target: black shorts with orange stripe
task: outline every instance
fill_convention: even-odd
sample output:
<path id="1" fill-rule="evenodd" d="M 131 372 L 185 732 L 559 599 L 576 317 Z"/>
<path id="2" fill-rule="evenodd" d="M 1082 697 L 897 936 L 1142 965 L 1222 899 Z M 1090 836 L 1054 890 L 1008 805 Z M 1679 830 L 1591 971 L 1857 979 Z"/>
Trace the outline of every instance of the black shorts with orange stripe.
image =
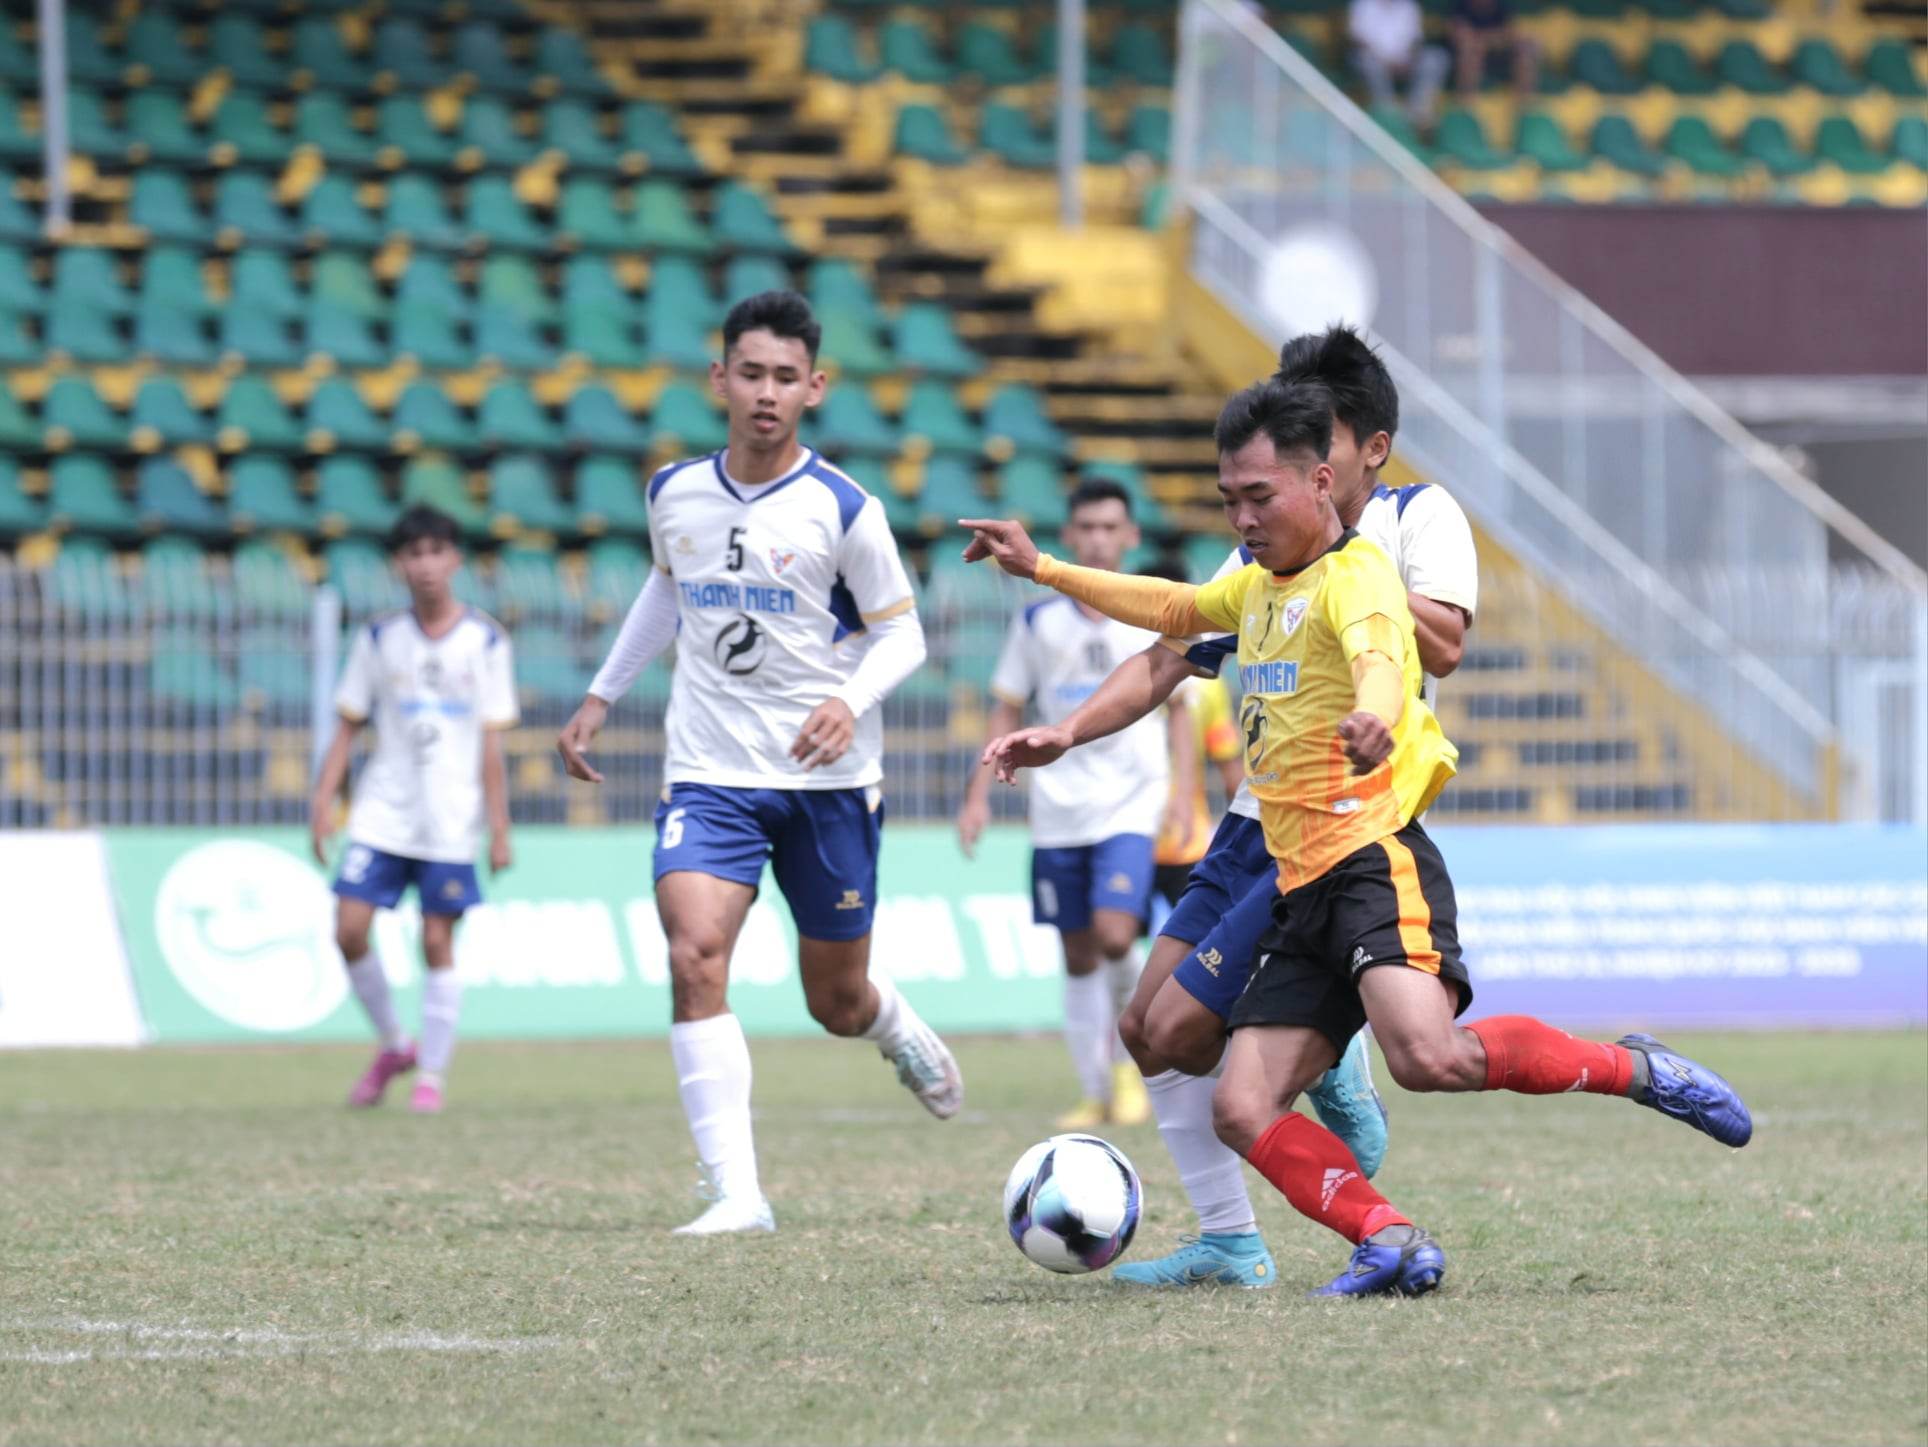
<path id="1" fill-rule="evenodd" d="M 1358 989 L 1359 977 L 1368 969 L 1395 964 L 1435 974 L 1457 986 L 1459 1014 L 1471 1003 L 1472 991 L 1458 942 L 1454 888 L 1437 848 L 1416 821 L 1344 858 L 1327 873 L 1274 901 L 1272 926 L 1259 942 L 1259 962 L 1228 1020 L 1229 1029 L 1265 1025 L 1303 1026 L 1320 1030 L 1340 1052 L 1367 1020 Z"/>

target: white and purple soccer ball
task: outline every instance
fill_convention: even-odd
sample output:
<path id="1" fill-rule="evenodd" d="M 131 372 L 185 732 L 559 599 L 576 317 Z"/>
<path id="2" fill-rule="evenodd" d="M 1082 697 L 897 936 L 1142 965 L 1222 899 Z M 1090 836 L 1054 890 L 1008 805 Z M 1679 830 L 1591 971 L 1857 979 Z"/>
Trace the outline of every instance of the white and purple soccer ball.
<path id="1" fill-rule="evenodd" d="M 1065 1274 L 1083 1274 L 1108 1267 L 1127 1250 L 1139 1220 L 1142 1198 L 1140 1179 L 1126 1156 L 1109 1143 L 1090 1134 L 1057 1135 L 1028 1149 L 1012 1168 L 1003 1193 L 1004 1216 L 1012 1239 L 1027 1258 L 1046 1269 Z"/>

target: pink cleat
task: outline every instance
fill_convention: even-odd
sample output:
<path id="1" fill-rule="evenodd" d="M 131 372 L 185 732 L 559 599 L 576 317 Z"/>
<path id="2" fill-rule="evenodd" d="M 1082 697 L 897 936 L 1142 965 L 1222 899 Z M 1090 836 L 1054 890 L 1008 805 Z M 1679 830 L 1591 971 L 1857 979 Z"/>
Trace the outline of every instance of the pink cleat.
<path id="1" fill-rule="evenodd" d="M 409 1103 L 411 1113 L 429 1115 L 442 1113 L 444 1103 L 440 1085 L 430 1080 L 421 1080 L 414 1086 Z"/>
<path id="2" fill-rule="evenodd" d="M 351 1090 L 348 1103 L 352 1108 L 370 1108 L 380 1103 L 391 1080 L 414 1069 L 416 1065 L 416 1048 L 411 1044 L 399 1050 L 381 1049 L 366 1072 Z"/>

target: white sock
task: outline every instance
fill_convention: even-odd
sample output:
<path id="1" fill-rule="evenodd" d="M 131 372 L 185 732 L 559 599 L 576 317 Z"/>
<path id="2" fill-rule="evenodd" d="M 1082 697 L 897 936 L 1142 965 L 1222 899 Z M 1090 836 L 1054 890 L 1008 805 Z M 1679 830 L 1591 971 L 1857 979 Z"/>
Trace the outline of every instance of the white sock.
<path id="1" fill-rule="evenodd" d="M 888 976 L 874 974 L 869 978 L 879 995 L 879 1010 L 872 1023 L 862 1034 L 862 1038 L 876 1043 L 886 1056 L 892 1055 L 906 1043 L 922 1022 Z"/>
<path id="2" fill-rule="evenodd" d="M 453 967 L 426 969 L 423 987 L 422 1014 L 418 1061 L 422 1078 L 433 1084 L 441 1085 L 454 1051 L 462 991 L 462 987 Z"/>
<path id="3" fill-rule="evenodd" d="M 670 1039 L 682 1103 L 698 1153 L 721 1197 L 754 1200 L 761 1197 L 754 1150 L 750 1105 L 752 1073 L 747 1042 L 738 1018 L 728 1013 L 707 1019 L 672 1024 Z"/>
<path id="4" fill-rule="evenodd" d="M 1103 962 L 1102 971 L 1108 982 L 1115 1016 L 1122 1016 L 1137 988 L 1144 964 L 1144 956 L 1139 946 L 1135 945 L 1125 954 L 1115 959 L 1108 959 Z"/>
<path id="5" fill-rule="evenodd" d="M 1066 975 L 1064 990 L 1065 1038 L 1084 1099 L 1108 1103 L 1112 1095 L 1111 1065 L 1117 1018 L 1112 1006 L 1110 985 L 1104 968 L 1081 976 Z"/>
<path id="6" fill-rule="evenodd" d="M 1147 1078 L 1146 1085 L 1161 1135 L 1204 1232 L 1238 1232 L 1255 1230 L 1255 1217 L 1245 1185 L 1242 1158 L 1217 1138 L 1212 1119 L 1213 1078 L 1188 1076 L 1174 1069 Z"/>
<path id="7" fill-rule="evenodd" d="M 352 990 L 377 1033 L 382 1049 L 399 1051 L 406 1043 L 397 1018 L 389 985 L 380 960 L 372 948 L 358 960 L 346 962 L 347 974 Z"/>

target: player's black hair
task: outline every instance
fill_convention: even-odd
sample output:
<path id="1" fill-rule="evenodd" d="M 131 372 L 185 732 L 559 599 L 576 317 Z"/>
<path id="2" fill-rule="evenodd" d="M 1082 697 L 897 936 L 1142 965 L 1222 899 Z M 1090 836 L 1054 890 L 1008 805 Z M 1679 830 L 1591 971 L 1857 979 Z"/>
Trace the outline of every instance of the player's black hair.
<path id="1" fill-rule="evenodd" d="M 1133 513 L 1133 503 L 1129 491 L 1120 483 L 1110 478 L 1102 477 L 1084 477 L 1077 483 L 1068 500 L 1068 514 L 1074 514 L 1079 508 L 1092 503 L 1115 500 L 1123 504 L 1129 518 Z"/>
<path id="2" fill-rule="evenodd" d="M 1385 365 L 1367 341 L 1349 325 L 1335 324 L 1322 333 L 1310 333 L 1291 339 L 1282 346 L 1276 379 L 1283 382 L 1313 381 L 1323 384 L 1332 394 L 1334 415 L 1352 431 L 1360 445 L 1380 431 L 1395 437 L 1399 420 L 1398 392 Z"/>
<path id="3" fill-rule="evenodd" d="M 1267 435 L 1279 455 L 1310 452 L 1323 461 L 1330 452 L 1333 412 L 1332 395 L 1324 385 L 1311 381 L 1282 381 L 1275 376 L 1254 384 L 1234 395 L 1223 407 L 1215 428 L 1215 443 L 1220 454 L 1235 453 L 1261 434 Z"/>
<path id="4" fill-rule="evenodd" d="M 417 541 L 432 540 L 459 547 L 460 533 L 456 522 L 448 515 L 426 504 L 414 504 L 404 510 L 390 529 L 386 541 L 390 554 L 400 553 Z"/>
<path id="5" fill-rule="evenodd" d="M 821 340 L 821 328 L 808 301 L 794 290 L 772 290 L 756 294 L 736 303 L 727 314 L 723 327 L 724 353 L 726 358 L 742 336 L 751 331 L 765 330 L 777 337 L 799 340 L 803 343 L 812 363 L 816 361 Z"/>

